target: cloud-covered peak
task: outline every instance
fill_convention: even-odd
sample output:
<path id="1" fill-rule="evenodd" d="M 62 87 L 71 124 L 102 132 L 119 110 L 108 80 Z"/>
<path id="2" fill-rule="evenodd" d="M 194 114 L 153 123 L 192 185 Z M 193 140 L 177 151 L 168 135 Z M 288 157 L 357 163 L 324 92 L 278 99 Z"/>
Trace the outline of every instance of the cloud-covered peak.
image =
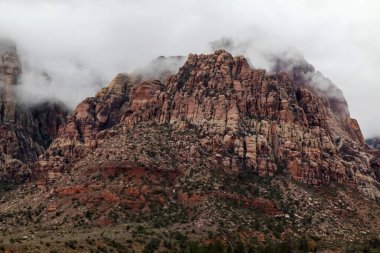
<path id="1" fill-rule="evenodd" d="M 21 0 L 2 0 L 0 4 L 0 36 L 13 38 L 17 43 L 19 53 L 22 57 L 24 74 L 23 82 L 31 88 L 27 92 L 31 98 L 56 96 L 74 107 L 83 97 L 92 96 L 101 86 L 105 86 L 116 73 L 127 72 L 149 65 L 150 61 L 161 55 L 187 55 L 191 53 L 207 53 L 218 47 L 225 48 L 235 55 L 245 55 L 249 60 L 252 67 L 270 69 L 268 57 L 284 52 L 290 52 L 289 48 L 297 48 L 314 67 L 328 77 L 343 90 L 349 103 L 352 116 L 358 118 L 367 137 L 379 132 L 380 122 L 376 109 L 368 112 L 368 108 L 378 108 L 379 104 L 377 97 L 379 93 L 380 63 L 377 56 L 380 52 L 380 31 L 378 27 L 380 17 L 377 12 L 380 6 L 379 1 L 369 0 L 364 4 L 358 1 L 328 0 L 314 1 L 238 0 L 233 2 L 225 0 L 194 1 L 154 0 L 131 1 L 117 0 L 79 0 L 57 1 L 37 0 L 33 1 Z M 43 73 L 51 77 L 46 81 Z M 36 90 L 44 92 L 36 95 Z"/>

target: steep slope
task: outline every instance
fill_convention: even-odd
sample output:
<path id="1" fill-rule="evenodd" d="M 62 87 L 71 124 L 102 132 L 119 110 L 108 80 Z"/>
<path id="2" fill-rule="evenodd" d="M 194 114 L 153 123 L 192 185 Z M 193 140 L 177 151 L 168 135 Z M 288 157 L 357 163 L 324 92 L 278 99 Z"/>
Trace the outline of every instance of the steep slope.
<path id="1" fill-rule="evenodd" d="M 1 215 L 4 235 L 22 236 L 24 230 L 43 236 L 43 230 L 51 230 L 50 237 L 68 243 L 66 249 L 74 251 L 84 247 L 94 251 L 103 247 L 132 248 L 140 252 L 145 245 L 174 252 L 191 247 L 190 240 L 209 244 L 219 240 L 234 247 L 241 242 L 257 249 L 258 245 L 287 241 L 286 246 L 307 249 L 338 247 L 362 241 L 380 234 L 379 181 L 380 157 L 365 144 L 358 123 L 350 117 L 346 102 L 340 90 L 304 61 L 289 68 L 285 60 L 273 74 L 249 66 L 246 59 L 221 50 L 209 55 L 191 55 L 177 74 L 169 75 L 164 83 L 158 80 L 146 80 L 141 76 L 120 74 L 104 89 L 95 96 L 81 102 L 60 128 L 56 139 L 38 160 L 34 172 L 37 180 L 3 196 Z M 19 243 L 40 248 L 47 250 L 46 244 L 37 246 L 33 240 Z M 324 82 L 325 86 L 317 86 L 317 80 Z M 53 246 L 62 251 L 62 246 L 58 243 Z M 73 236 L 79 240 L 72 243 Z"/>

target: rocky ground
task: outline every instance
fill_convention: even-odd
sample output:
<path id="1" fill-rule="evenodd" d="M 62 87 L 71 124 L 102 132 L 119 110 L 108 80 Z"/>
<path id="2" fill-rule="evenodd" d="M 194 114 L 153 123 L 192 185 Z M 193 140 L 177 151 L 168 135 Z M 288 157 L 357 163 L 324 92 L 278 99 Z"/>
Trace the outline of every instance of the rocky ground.
<path id="1" fill-rule="evenodd" d="M 380 228 L 378 203 L 364 200 L 353 188 L 342 185 L 323 187 L 309 186 L 292 179 L 284 173 L 263 177 L 252 171 L 229 172 L 217 159 L 230 155 L 208 152 L 200 146 L 192 147 L 192 160 L 188 159 L 187 151 L 200 136 L 196 128 L 190 131 L 173 130 L 169 124 L 140 124 L 131 129 L 117 126 L 107 131 L 105 141 L 78 162 L 67 174 L 43 191 L 34 186 L 32 192 L 28 186 L 4 194 L 1 201 L 7 204 L 7 209 L 2 208 L 0 219 L 2 223 L 3 245 L 22 247 L 33 242 L 36 252 L 41 249 L 62 249 L 74 251 L 67 244 L 76 239 L 75 251 L 83 247 L 87 250 L 99 247 L 113 248 L 106 243 L 108 239 L 137 250 L 142 249 L 147 241 L 159 241 L 162 249 L 169 243 L 175 252 L 181 248 L 180 240 L 208 243 L 218 240 L 224 243 L 234 245 L 242 242 L 246 245 L 255 245 L 268 242 L 277 243 L 290 238 L 294 244 L 305 238 L 311 244 L 315 243 L 317 248 L 345 247 L 377 237 Z M 92 248 L 88 246 L 87 240 L 96 240 Z"/>

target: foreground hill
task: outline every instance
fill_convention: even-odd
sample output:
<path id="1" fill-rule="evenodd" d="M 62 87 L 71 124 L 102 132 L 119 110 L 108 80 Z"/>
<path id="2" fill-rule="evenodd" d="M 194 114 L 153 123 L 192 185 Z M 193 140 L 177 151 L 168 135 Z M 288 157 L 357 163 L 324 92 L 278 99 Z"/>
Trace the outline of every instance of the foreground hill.
<path id="1" fill-rule="evenodd" d="M 31 168 L 30 182 L 2 193 L 0 217 L 4 248 L 34 251 L 62 251 L 122 252 L 137 251 L 152 252 L 157 249 L 170 252 L 203 250 L 218 252 L 223 248 L 237 252 L 246 249 L 269 252 L 310 251 L 327 248 L 357 247 L 373 238 L 373 247 L 380 232 L 380 180 L 380 162 L 378 154 L 366 145 L 357 122 L 350 118 L 347 105 L 341 91 L 304 61 L 291 65 L 286 60 L 278 59 L 275 73 L 251 68 L 244 57 L 232 55 L 220 49 L 211 55 L 189 55 L 188 59 L 175 75 L 161 74 L 161 80 L 144 79 L 145 76 L 120 74 L 94 97 L 85 99 L 64 121 L 52 142 Z M 197 245 L 206 245 L 206 250 Z"/>

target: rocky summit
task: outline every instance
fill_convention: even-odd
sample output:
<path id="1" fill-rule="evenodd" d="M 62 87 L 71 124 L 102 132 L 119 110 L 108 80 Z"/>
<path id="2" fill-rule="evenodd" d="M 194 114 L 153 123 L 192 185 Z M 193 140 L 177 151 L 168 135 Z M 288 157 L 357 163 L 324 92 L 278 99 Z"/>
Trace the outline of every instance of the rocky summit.
<path id="1" fill-rule="evenodd" d="M 351 118 L 342 91 L 304 60 L 296 62 L 278 58 L 273 72 L 252 68 L 243 56 L 233 56 L 222 49 L 208 55 L 190 54 L 184 64 L 174 73 L 163 65 L 164 58 L 158 58 L 159 75 L 119 74 L 104 88 L 93 97 L 84 99 L 71 114 L 56 104 L 49 103 L 27 108 L 14 95 L 12 89 L 22 71 L 16 53 L 13 49 L 3 53 L 0 77 L 2 81 L 0 138 L 1 152 L 0 177 L 2 184 L 0 218 L 3 249 L 15 252 L 242 252 L 299 252 L 335 249 L 355 251 L 378 243 L 380 231 L 380 154 L 366 144 L 357 121 Z"/>

